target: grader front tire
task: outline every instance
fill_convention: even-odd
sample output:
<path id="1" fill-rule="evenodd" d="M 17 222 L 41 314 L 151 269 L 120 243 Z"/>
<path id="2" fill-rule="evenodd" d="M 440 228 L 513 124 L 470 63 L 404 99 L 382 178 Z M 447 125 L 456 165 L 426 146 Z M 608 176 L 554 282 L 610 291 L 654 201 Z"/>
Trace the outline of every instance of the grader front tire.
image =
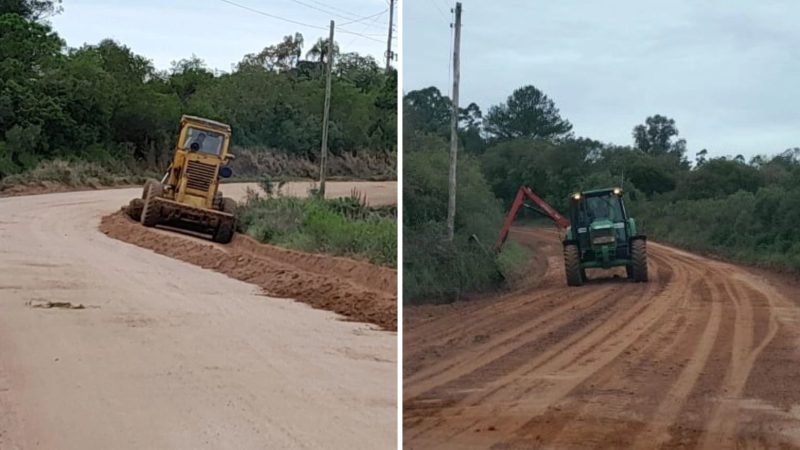
<path id="1" fill-rule="evenodd" d="M 234 235 L 235 227 L 235 223 L 233 219 L 227 220 L 227 219 L 221 221 L 217 227 L 213 236 L 213 241 L 224 244 L 230 243 Z"/>
<path id="2" fill-rule="evenodd" d="M 221 210 L 226 213 L 232 214 L 235 213 L 237 205 L 236 201 L 231 198 L 227 197 L 223 197 L 221 201 L 222 206 Z"/>
<path id="3" fill-rule="evenodd" d="M 156 200 L 162 194 L 162 189 L 160 183 L 156 184 L 150 183 L 147 187 L 147 193 L 143 209 L 141 215 L 141 224 L 147 227 L 153 227 L 159 223 L 161 218 L 161 214 L 160 207 Z"/>
<path id="4" fill-rule="evenodd" d="M 131 200 L 126 210 L 127 214 L 135 221 L 141 221 L 141 218 L 144 206 L 144 200 L 137 198 Z"/>

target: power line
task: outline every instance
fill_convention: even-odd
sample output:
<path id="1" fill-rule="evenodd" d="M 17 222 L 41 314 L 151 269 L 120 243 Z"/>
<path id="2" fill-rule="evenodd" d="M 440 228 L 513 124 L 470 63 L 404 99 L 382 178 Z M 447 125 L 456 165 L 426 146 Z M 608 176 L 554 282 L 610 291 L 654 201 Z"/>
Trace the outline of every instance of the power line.
<path id="1" fill-rule="evenodd" d="M 220 0 L 220 1 L 257 14 L 301 26 L 323 30 L 327 30 L 326 27 L 310 24 L 283 17 L 253 8 L 228 0 Z M 355 32 L 337 27 L 340 32 L 362 37 L 376 42 L 383 43 L 383 41 L 374 38 L 369 35 Z M 376 34 L 376 36 L 382 36 L 382 34 Z"/>
<path id="2" fill-rule="evenodd" d="M 362 17 L 358 15 L 336 8 L 328 6 L 331 9 L 324 9 L 304 2 L 300 0 L 289 0 L 293 2 L 311 9 L 335 16 L 336 17 L 348 20 L 348 22 L 340 23 L 338 27 L 352 23 L 360 22 L 381 14 L 389 10 L 387 10 L 371 15 Z M 341 11 L 351 17 L 345 17 L 330 10 L 336 10 Z M 383 36 L 381 34 L 375 36 Z M 319 4 L 321 2 L 314 2 Z"/>
<path id="3" fill-rule="evenodd" d="M 333 15 L 333 16 L 347 20 L 352 20 L 353 18 L 358 16 L 353 14 L 347 13 L 352 17 L 346 17 L 333 12 L 304 2 L 299 0 L 290 0 L 290 1 L 315 10 L 329 14 Z"/>
<path id="4" fill-rule="evenodd" d="M 336 11 L 355 17 L 358 17 L 358 15 L 332 5 L 316 0 L 308 0 L 311 1 L 311 2 Z"/>
<path id="5" fill-rule="evenodd" d="M 429 0 L 430 2 L 437 10 L 444 19 L 447 20 L 447 18 L 446 16 L 438 4 L 435 0 Z"/>
<path id="6" fill-rule="evenodd" d="M 234 2 L 229 0 L 220 0 L 220 1 L 249 11 L 255 13 L 269 17 L 279 20 L 297 25 L 318 29 L 326 30 L 327 28 L 301 22 L 295 20 L 282 17 L 262 11 L 243 5 Z"/>
<path id="7" fill-rule="evenodd" d="M 360 22 L 362 22 L 366 20 L 373 19 L 372 22 L 376 18 L 382 15 L 387 13 L 389 10 L 387 9 L 385 10 L 380 12 L 369 16 L 367 16 L 347 22 L 341 23 L 340 26 L 342 26 Z M 369 26 L 373 25 L 368 23 L 367 25 Z"/>

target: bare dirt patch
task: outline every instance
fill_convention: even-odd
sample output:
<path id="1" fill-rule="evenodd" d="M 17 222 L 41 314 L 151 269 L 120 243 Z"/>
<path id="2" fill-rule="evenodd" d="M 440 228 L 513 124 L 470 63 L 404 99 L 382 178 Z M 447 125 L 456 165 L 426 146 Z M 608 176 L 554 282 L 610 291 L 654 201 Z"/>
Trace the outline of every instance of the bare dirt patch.
<path id="1" fill-rule="evenodd" d="M 248 237 L 237 234 L 231 244 L 224 246 L 198 240 L 176 233 L 167 233 L 143 227 L 129 218 L 122 210 L 103 218 L 99 228 L 106 235 L 174 258 L 223 273 L 233 278 L 257 285 L 269 295 L 294 299 L 308 304 L 315 308 L 329 310 L 345 316 L 350 320 L 375 324 L 386 330 L 397 330 L 396 271 L 364 262 L 344 258 L 309 254 L 284 249 L 260 243 Z"/>
<path id="2" fill-rule="evenodd" d="M 513 238 L 548 259 L 543 274 L 532 273 L 527 284 L 496 295 L 445 305 L 405 306 L 404 311 L 404 441 L 407 448 L 784 448 L 800 448 L 800 395 L 797 386 L 800 311 L 798 286 L 749 268 L 710 259 L 649 242 L 650 283 L 632 283 L 609 271 L 590 272 L 587 285 L 574 289 L 565 285 L 559 239 L 550 231 L 515 228 Z"/>

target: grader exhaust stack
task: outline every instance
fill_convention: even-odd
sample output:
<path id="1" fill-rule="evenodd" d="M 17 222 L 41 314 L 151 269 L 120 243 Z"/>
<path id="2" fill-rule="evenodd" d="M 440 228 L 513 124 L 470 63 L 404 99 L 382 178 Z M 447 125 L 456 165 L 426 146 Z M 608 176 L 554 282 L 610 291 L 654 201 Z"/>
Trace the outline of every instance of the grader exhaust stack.
<path id="1" fill-rule="evenodd" d="M 181 119 L 179 138 L 167 173 L 162 180 L 146 180 L 141 199 L 133 199 L 128 208 L 129 215 L 149 228 L 161 224 L 210 234 L 215 242 L 230 243 L 235 230 L 235 212 L 236 203 L 232 199 L 224 197 L 219 189 L 219 179 L 231 176 L 232 172 L 227 163 L 234 157 L 229 152 L 231 129 L 229 125 L 203 118 L 184 115 Z"/>

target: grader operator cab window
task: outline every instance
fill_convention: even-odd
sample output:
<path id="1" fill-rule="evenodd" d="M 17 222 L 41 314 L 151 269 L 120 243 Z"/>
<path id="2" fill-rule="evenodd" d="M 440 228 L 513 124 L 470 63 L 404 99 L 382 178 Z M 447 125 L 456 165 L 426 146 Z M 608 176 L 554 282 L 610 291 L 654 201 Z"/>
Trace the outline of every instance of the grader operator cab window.
<path id="1" fill-rule="evenodd" d="M 184 148 L 193 151 L 219 156 L 222 150 L 225 138 L 222 134 L 190 127 L 187 131 L 186 135 L 186 139 L 184 143 Z"/>

